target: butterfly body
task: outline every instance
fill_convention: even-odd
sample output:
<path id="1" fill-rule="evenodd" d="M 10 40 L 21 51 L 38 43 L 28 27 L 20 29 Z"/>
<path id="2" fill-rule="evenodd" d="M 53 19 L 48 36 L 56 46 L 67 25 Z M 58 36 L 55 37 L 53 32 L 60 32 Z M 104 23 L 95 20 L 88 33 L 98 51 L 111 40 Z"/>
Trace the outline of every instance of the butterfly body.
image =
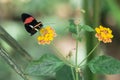
<path id="1" fill-rule="evenodd" d="M 33 17 L 30 15 L 26 13 L 23 13 L 21 16 L 23 22 L 25 26 L 26 31 L 30 33 L 32 35 L 34 35 L 37 31 L 41 29 L 43 25 L 42 22 L 37 22 L 37 20 Z"/>

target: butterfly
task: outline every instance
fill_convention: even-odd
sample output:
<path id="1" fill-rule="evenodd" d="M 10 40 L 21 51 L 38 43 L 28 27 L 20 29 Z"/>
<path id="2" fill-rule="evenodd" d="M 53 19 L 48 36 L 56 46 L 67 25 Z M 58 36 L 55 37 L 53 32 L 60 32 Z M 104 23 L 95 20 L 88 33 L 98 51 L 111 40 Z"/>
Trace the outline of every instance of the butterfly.
<path id="1" fill-rule="evenodd" d="M 43 25 L 41 21 L 39 22 L 32 16 L 26 13 L 23 13 L 21 16 L 23 22 L 25 27 L 26 31 L 31 34 L 31 37 L 33 35 L 43 27 Z"/>

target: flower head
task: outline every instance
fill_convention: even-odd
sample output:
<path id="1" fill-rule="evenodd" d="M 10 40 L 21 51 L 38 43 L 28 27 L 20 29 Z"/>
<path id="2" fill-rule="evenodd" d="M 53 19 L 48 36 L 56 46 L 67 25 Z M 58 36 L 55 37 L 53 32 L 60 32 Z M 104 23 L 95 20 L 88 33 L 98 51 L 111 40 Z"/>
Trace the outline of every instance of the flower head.
<path id="1" fill-rule="evenodd" d="M 39 35 L 37 39 L 39 44 L 50 44 L 50 43 L 56 35 L 55 31 L 54 30 L 54 29 L 49 26 L 47 26 L 41 29 L 40 30 L 40 37 Z"/>
<path id="2" fill-rule="evenodd" d="M 111 43 L 112 41 L 113 35 L 112 34 L 112 30 L 110 28 L 106 28 L 102 26 L 97 27 L 99 28 L 95 28 L 96 34 L 95 35 L 98 39 L 99 41 L 103 41 L 105 43 Z"/>

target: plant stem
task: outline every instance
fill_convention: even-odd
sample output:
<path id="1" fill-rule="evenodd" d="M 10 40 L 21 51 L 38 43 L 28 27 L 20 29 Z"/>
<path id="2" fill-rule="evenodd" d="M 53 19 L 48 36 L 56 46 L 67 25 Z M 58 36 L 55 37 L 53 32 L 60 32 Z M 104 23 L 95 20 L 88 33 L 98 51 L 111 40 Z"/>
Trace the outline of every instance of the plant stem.
<path id="1" fill-rule="evenodd" d="M 78 72 L 76 70 L 76 80 L 80 80 L 78 78 Z"/>
<path id="2" fill-rule="evenodd" d="M 100 40 L 96 45 L 88 54 L 81 62 L 79 65 L 80 67 L 82 63 L 86 60 L 88 60 L 86 59 L 90 56 L 100 43 Z"/>
<path id="3" fill-rule="evenodd" d="M 77 62 L 78 56 L 77 58 L 78 54 L 78 40 L 76 40 L 76 51 L 75 60 L 75 64 L 77 68 Z"/>
<path id="4" fill-rule="evenodd" d="M 73 68 L 71 66 L 72 77 L 73 75 L 73 80 L 75 80 L 75 76 Z"/>
<path id="5" fill-rule="evenodd" d="M 100 23 L 100 19 L 101 5 L 101 0 L 92 0 L 92 2 L 89 0 L 83 0 L 84 6 L 83 4 L 84 8 L 85 12 L 86 10 L 86 14 L 84 14 L 85 25 L 86 24 L 87 24 L 91 26 L 93 26 L 93 28 L 97 27 Z M 94 34 L 90 34 L 86 32 L 86 49 L 88 54 L 94 47 L 96 43 L 95 39 L 94 38 Z M 85 76 L 85 80 L 95 80 L 95 77 L 97 77 L 93 74 L 91 72 L 87 66 L 86 65 Z M 86 63 L 94 57 L 96 55 L 91 55 L 88 59 L 87 57 Z M 93 17 L 91 17 L 90 13 L 91 11 L 90 6 L 93 10 Z"/>
<path id="6" fill-rule="evenodd" d="M 79 44 L 78 46 L 79 41 L 76 39 L 76 52 L 75 59 L 75 63 L 76 75 L 76 80 L 78 80 L 78 67 L 77 63 L 78 57 L 78 48 Z M 79 27 L 80 26 L 76 25 L 77 37 L 79 37 Z"/>

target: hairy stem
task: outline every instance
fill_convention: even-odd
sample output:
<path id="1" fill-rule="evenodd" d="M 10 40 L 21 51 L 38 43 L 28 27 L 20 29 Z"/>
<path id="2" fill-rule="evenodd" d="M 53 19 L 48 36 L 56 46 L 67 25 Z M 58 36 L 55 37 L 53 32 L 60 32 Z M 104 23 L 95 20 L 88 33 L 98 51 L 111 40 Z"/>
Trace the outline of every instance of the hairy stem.
<path id="1" fill-rule="evenodd" d="M 78 50 L 79 44 L 78 46 L 79 42 L 76 38 L 76 52 L 75 59 L 75 63 L 76 75 L 76 80 L 78 80 L 78 74 L 79 74 L 77 70 L 78 70 L 78 63 L 77 65 L 78 61 L 77 62 L 78 58 Z M 80 26 L 76 25 L 77 37 L 79 37 L 79 27 Z"/>

